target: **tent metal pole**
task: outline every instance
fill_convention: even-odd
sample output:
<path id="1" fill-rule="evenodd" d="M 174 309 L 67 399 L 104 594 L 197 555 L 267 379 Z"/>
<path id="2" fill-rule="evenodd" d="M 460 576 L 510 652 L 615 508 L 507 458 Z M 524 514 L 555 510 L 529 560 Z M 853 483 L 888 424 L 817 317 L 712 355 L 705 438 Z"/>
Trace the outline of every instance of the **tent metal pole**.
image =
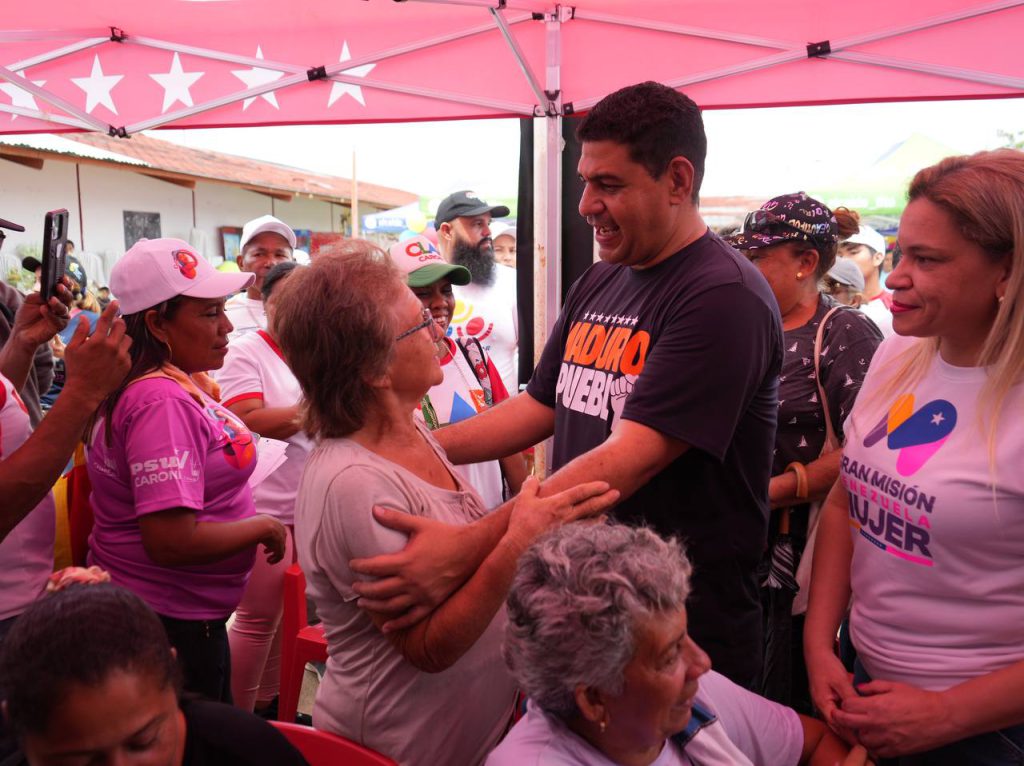
<path id="1" fill-rule="evenodd" d="M 535 238 L 545 243 L 545 258 L 542 271 L 545 275 L 546 287 L 545 300 L 537 305 L 544 305 L 544 321 L 536 325 L 543 330 L 544 338 L 538 338 L 537 349 L 542 351 L 547 336 L 561 308 L 562 284 L 561 230 L 562 110 L 561 78 L 562 7 L 556 5 L 554 13 L 547 18 L 545 25 L 546 49 L 546 95 L 555 107 L 545 117 L 546 132 L 545 143 L 547 153 L 544 177 L 544 205 L 537 208 L 543 213 L 544 236 Z"/>
<path id="2" fill-rule="evenodd" d="M 513 36 L 503 16 L 498 10 L 491 8 L 490 12 L 528 82 L 539 104 L 543 106 L 548 101 L 538 80 L 525 57 L 518 43 Z"/>
<path id="3" fill-rule="evenodd" d="M 851 38 L 838 40 L 832 43 L 833 50 L 842 49 L 866 44 L 893 37 L 900 36 L 947 24 L 970 19 L 984 15 L 1010 9 L 1024 5 L 1024 0 L 999 0 L 987 4 L 974 7 L 936 17 L 925 19 L 917 23 L 909 24 Z"/>
<path id="4" fill-rule="evenodd" d="M 133 124 L 124 128 L 125 132 L 130 134 L 157 127 L 168 123 L 240 101 L 249 98 L 254 98 L 269 92 L 273 92 L 303 82 L 309 82 L 306 74 L 302 73 L 233 93 L 196 106 L 176 111 L 159 117 Z M 265 67 L 270 70 L 274 67 Z"/>
<path id="5" fill-rule="evenodd" d="M 0 104 L 0 113 L 7 113 L 53 123 L 65 125 L 87 131 L 95 130 L 92 125 L 84 123 L 77 119 L 56 114 L 42 112 L 38 110 L 29 109 L 6 104 Z"/>
<path id="6" fill-rule="evenodd" d="M 611 14 L 598 13 L 577 8 L 573 19 L 649 30 L 699 38 L 775 49 L 786 50 L 793 47 L 793 43 L 729 32 L 650 20 L 616 16 Z"/>
<path id="7" fill-rule="evenodd" d="M 109 37 L 93 37 L 53 50 L 9 65 L 9 69 L 16 71 L 24 70 L 45 63 L 109 42 Z M 0 42 L 6 42 L 5 38 L 0 34 Z"/>
<path id="8" fill-rule="evenodd" d="M 97 119 L 65 100 L 49 92 L 4 66 L 0 66 L 0 79 L 4 80 L 48 103 L 60 109 L 86 125 L 93 130 L 107 133 L 110 129 L 110 125 Z"/>
<path id="9" fill-rule="evenodd" d="M 871 65 L 891 69 L 897 69 L 955 79 L 1004 87 L 1019 91 L 1024 89 L 1024 78 L 1014 77 L 985 72 L 905 60 L 889 57 L 851 51 L 843 51 L 830 54 L 828 58 L 858 64 Z"/>
<path id="10" fill-rule="evenodd" d="M 478 97 L 419 87 L 401 85 L 374 80 L 338 74 L 327 79 L 357 85 L 371 89 L 375 89 L 438 100 L 451 101 L 457 103 L 485 107 L 502 112 L 507 112 L 523 116 L 535 116 L 535 106 L 528 104 L 511 102 L 483 97 Z"/>

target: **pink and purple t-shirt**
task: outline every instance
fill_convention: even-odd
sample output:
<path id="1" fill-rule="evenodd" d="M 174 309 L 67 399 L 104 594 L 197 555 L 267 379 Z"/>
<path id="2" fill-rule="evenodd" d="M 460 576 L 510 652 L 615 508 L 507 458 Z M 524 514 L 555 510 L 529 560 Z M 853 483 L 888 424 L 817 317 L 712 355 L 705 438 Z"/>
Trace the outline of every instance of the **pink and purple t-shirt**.
<path id="1" fill-rule="evenodd" d="M 199 402 L 176 381 L 160 377 L 136 381 L 123 392 L 113 413 L 111 441 L 107 445 L 105 420 L 100 419 L 93 431 L 88 452 L 88 471 L 92 486 L 91 502 L 96 520 L 90 539 L 89 562 L 109 571 L 113 581 L 134 591 L 161 615 L 181 619 L 200 620 L 225 618 L 237 607 L 255 559 L 255 547 L 214 563 L 170 568 L 156 564 L 145 553 L 138 519 L 147 514 L 175 508 L 194 509 L 198 522 L 231 522 L 254 516 L 255 510 L 248 480 L 256 465 L 255 438 L 238 418 L 203 393 Z"/>
<path id="2" fill-rule="evenodd" d="M 52 493 L 48 493 L 14 528 L 0 544 L 0 620 L 11 618 L 21 613 L 40 595 L 53 568 L 53 559 L 55 532 L 55 507 Z M 32 432 L 28 411 L 9 380 L 0 374 L 0 459 L 7 459 L 28 439 Z"/>

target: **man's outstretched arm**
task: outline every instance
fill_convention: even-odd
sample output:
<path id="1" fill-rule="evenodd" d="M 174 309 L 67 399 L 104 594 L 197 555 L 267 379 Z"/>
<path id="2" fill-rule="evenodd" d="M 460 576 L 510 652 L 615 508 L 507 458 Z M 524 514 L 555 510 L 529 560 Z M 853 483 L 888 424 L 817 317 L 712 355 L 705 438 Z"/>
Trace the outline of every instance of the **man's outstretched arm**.
<path id="1" fill-rule="evenodd" d="M 467 527 L 454 527 L 438 522 L 375 508 L 375 516 L 380 523 L 410 535 L 410 543 L 399 553 L 349 562 L 354 571 L 378 578 L 372 582 L 357 582 L 353 588 L 363 597 L 359 605 L 370 611 L 390 615 L 393 619 L 384 629 L 404 628 L 420 620 L 465 582 L 492 550 L 506 530 L 511 503 L 506 503 L 487 517 Z M 542 483 L 539 495 L 545 497 L 588 481 L 605 481 L 624 498 L 630 496 L 688 449 L 687 444 L 637 422 L 622 420 L 604 443 L 573 460 Z"/>
<path id="2" fill-rule="evenodd" d="M 521 452 L 551 436 L 554 428 L 554 411 L 528 394 L 524 393 L 505 401 L 473 417 L 435 431 L 433 435 L 445 450 L 449 459 L 457 465 L 495 460 Z"/>

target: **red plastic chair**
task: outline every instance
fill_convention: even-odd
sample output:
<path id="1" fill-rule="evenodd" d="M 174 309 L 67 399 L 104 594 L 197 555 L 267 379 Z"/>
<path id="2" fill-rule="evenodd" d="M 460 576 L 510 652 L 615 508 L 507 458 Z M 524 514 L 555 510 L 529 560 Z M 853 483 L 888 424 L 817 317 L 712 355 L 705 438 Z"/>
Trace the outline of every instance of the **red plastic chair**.
<path id="1" fill-rule="evenodd" d="M 340 736 L 301 725 L 277 721 L 272 723 L 305 758 L 311 766 L 397 766 L 396 762 L 365 747 Z"/>
<path id="2" fill-rule="evenodd" d="M 327 643 L 322 625 L 308 626 L 305 592 L 305 577 L 298 564 L 294 563 L 285 571 L 282 623 L 282 645 L 278 720 L 285 723 L 294 723 L 303 679 L 306 662 L 325 662 L 327 658 Z"/>

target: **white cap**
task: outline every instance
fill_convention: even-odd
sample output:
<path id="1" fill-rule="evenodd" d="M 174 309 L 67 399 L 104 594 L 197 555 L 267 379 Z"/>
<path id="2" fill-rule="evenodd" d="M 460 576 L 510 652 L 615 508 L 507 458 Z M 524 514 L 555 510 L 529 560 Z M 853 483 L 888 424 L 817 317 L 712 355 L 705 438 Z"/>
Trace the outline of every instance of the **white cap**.
<path id="1" fill-rule="evenodd" d="M 388 250 L 392 261 L 406 277 L 407 284 L 411 287 L 425 287 L 432 284 L 442 278 L 448 278 L 455 285 L 468 285 L 471 280 L 471 273 L 463 266 L 449 263 L 441 256 L 436 247 L 422 234 L 393 244 Z"/>
<path id="2" fill-rule="evenodd" d="M 886 250 L 886 243 L 884 238 L 878 231 L 867 225 L 862 224 L 857 232 L 842 242 L 842 244 L 859 244 L 867 246 L 877 253 L 885 254 Z"/>
<path id="3" fill-rule="evenodd" d="M 501 236 L 508 236 L 515 240 L 517 237 L 517 230 L 516 226 L 500 222 L 494 222 L 490 224 L 491 237 L 492 241 Z"/>
<path id="4" fill-rule="evenodd" d="M 196 250 L 183 240 L 171 238 L 138 240 L 113 266 L 109 282 L 110 290 L 119 301 L 122 314 L 129 315 L 151 308 L 179 295 L 200 298 L 219 298 L 228 296 L 251 285 L 256 278 L 255 274 L 240 272 L 220 272 L 199 255 Z"/>
<path id="5" fill-rule="evenodd" d="M 295 249 L 297 240 L 294 231 L 286 224 L 272 215 L 265 215 L 247 222 L 243 227 L 238 251 L 243 251 L 247 243 L 256 236 L 265 232 L 273 232 L 283 237 L 288 243 L 290 248 Z"/>

